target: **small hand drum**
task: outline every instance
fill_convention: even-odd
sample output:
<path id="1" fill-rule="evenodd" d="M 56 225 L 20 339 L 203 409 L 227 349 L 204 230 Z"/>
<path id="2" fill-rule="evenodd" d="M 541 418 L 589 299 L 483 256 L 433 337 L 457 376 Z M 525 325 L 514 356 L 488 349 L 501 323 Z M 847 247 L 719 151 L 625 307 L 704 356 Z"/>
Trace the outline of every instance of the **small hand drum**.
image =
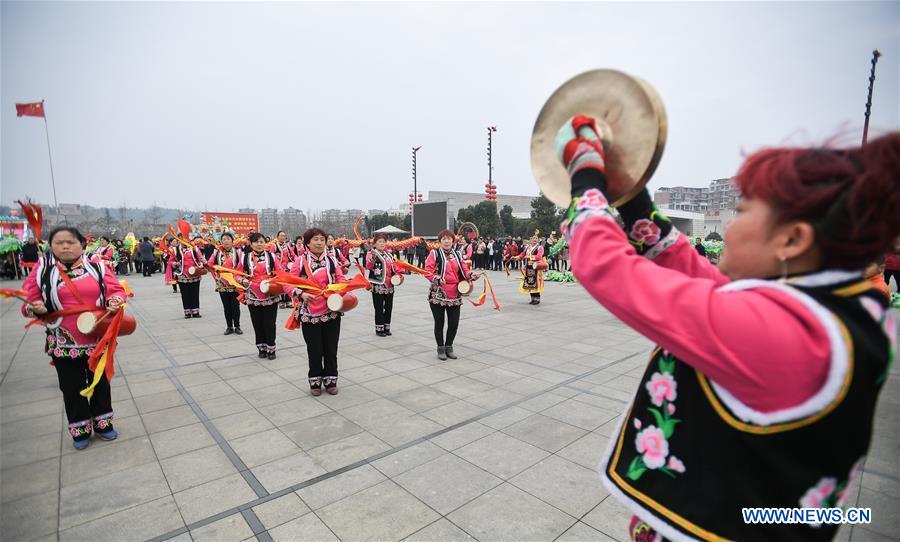
<path id="1" fill-rule="evenodd" d="M 106 333 L 113 319 L 114 315 L 106 310 L 98 309 L 98 310 L 81 313 L 76 320 L 76 326 L 79 332 L 85 335 L 99 339 Z M 127 313 L 125 313 L 122 318 L 118 335 L 123 336 L 132 334 L 136 328 L 136 321 L 134 317 Z"/>
<path id="2" fill-rule="evenodd" d="M 278 296 L 284 293 L 284 289 L 283 285 L 271 282 L 270 280 L 262 280 L 260 283 L 260 291 L 265 294 L 271 296 Z"/>
<path id="3" fill-rule="evenodd" d="M 393 274 L 390 279 L 391 285 L 396 287 L 402 285 L 404 281 L 404 276 L 400 274 Z"/>
<path id="4" fill-rule="evenodd" d="M 358 298 L 352 293 L 349 292 L 342 295 L 341 294 L 333 293 L 326 298 L 326 302 L 329 309 L 336 312 L 347 312 L 355 308 L 358 304 Z"/>
<path id="5" fill-rule="evenodd" d="M 460 295 L 465 296 L 469 295 L 473 289 L 473 285 L 472 281 L 468 280 L 463 280 L 458 283 L 458 290 Z"/>

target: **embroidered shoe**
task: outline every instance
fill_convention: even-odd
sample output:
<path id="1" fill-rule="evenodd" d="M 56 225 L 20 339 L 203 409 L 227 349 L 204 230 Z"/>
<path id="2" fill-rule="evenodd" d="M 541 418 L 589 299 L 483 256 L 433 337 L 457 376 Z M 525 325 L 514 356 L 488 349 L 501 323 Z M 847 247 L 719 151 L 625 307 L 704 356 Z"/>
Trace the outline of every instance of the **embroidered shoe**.
<path id="1" fill-rule="evenodd" d="M 337 379 L 327 378 L 324 381 L 324 386 L 326 391 L 331 395 L 338 395 Z"/>
<path id="2" fill-rule="evenodd" d="M 445 353 L 447 358 L 452 359 L 458 359 L 458 356 L 454 353 L 452 345 L 446 345 L 445 348 Z"/>
<path id="3" fill-rule="evenodd" d="M 267 352 L 263 350 L 260 350 L 258 354 L 258 358 L 262 359 L 267 357 Z"/>
<path id="4" fill-rule="evenodd" d="M 95 433 L 101 440 L 106 441 L 111 441 L 116 439 L 118 435 L 117 431 L 114 429 L 110 429 L 104 432 L 95 431 Z"/>
<path id="5" fill-rule="evenodd" d="M 269 360 L 273 360 L 276 359 L 276 354 L 273 350 L 272 352 L 268 352 L 267 356 Z"/>
<path id="6" fill-rule="evenodd" d="M 314 381 L 312 380 L 309 382 L 311 395 L 316 396 L 320 396 L 322 392 L 322 384 L 320 380 L 316 380 Z"/>
<path id="7" fill-rule="evenodd" d="M 384 331 L 384 335 L 387 336 L 392 336 L 392 334 L 389 328 L 385 328 Z"/>
<path id="8" fill-rule="evenodd" d="M 73 445 L 76 450 L 83 450 L 90 446 L 91 442 L 90 437 L 82 439 L 73 440 Z"/>
<path id="9" fill-rule="evenodd" d="M 437 355 L 439 360 L 443 361 L 447 360 L 446 350 L 444 346 L 438 346 L 437 349 Z"/>

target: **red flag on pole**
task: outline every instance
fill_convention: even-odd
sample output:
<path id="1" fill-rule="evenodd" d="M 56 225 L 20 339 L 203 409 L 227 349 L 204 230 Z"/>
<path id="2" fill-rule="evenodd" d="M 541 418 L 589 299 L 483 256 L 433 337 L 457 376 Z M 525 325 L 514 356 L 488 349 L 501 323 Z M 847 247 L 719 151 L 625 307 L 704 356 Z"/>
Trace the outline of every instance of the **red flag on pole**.
<path id="1" fill-rule="evenodd" d="M 17 103 L 16 107 L 17 117 L 25 116 L 45 117 L 43 102 L 37 102 L 33 103 Z"/>

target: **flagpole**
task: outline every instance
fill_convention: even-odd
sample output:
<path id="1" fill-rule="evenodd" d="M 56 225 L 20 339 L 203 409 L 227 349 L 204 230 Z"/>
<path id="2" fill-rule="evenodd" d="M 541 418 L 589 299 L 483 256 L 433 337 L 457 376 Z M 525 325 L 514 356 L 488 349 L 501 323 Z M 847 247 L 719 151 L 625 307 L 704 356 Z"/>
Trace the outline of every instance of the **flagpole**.
<path id="1" fill-rule="evenodd" d="M 47 142 L 49 162 L 50 164 L 51 179 L 54 201 L 54 205 L 56 208 L 56 214 L 60 215 L 60 210 L 57 198 L 55 179 L 52 162 L 52 156 L 49 135 L 49 130 L 47 120 L 46 109 L 44 106 L 44 100 L 41 101 L 42 107 L 43 117 L 45 124 L 45 133 Z M 65 225 L 68 225 L 67 218 L 64 214 Z"/>

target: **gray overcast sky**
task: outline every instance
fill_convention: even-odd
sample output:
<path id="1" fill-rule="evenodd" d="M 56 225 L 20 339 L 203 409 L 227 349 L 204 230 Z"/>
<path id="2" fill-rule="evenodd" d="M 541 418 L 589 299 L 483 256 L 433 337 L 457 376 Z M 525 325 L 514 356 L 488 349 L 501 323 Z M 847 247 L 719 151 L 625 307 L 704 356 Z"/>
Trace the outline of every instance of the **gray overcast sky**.
<path id="1" fill-rule="evenodd" d="M 39 201 L 52 201 L 44 127 L 39 118 L 16 118 L 14 103 L 45 99 L 60 203 L 141 207 L 156 202 L 173 207 L 227 211 L 241 207 L 388 208 L 404 202 L 411 187 L 411 145 L 422 145 L 418 166 L 420 190 L 481 191 L 486 180 L 486 126 L 496 125 L 494 174 L 500 193 L 537 194 L 529 163 L 529 133 L 545 99 L 565 80 L 587 69 L 610 67 L 638 75 L 655 86 L 665 102 L 669 120 L 668 146 L 650 187 L 681 184 L 698 187 L 735 172 L 745 152 L 780 142 L 819 143 L 839 133 L 855 143 L 861 133 L 871 50 L 877 47 L 885 54 L 878 66 L 872 130 L 899 129 L 900 3 L 892 2 L 714 3 L 38 3 L 2 2 L 2 203 L 29 195 Z"/>

